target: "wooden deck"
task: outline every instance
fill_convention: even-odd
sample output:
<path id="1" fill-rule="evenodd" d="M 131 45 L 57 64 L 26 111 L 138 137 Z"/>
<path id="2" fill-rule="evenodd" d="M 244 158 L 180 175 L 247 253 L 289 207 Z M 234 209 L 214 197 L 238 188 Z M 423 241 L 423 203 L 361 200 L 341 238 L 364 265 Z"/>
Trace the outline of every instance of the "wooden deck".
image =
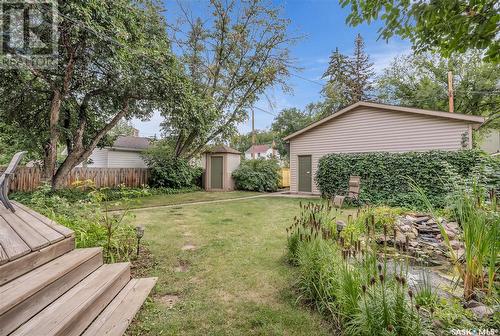
<path id="1" fill-rule="evenodd" d="M 70 237 L 74 236 L 73 231 L 28 208 L 21 204 L 16 202 L 12 202 L 16 210 L 15 214 L 0 205 L 0 265 L 2 265 L 22 257 L 30 253 L 35 252 Z"/>
<path id="2" fill-rule="evenodd" d="M 73 231 L 57 223 L 17 202 L 13 202 L 15 214 L 0 205 L 0 336 L 15 335 L 96 335 L 119 336 L 123 334 L 156 282 L 157 278 L 131 279 L 130 263 L 103 264 L 102 248 L 75 249 L 75 239 Z"/>

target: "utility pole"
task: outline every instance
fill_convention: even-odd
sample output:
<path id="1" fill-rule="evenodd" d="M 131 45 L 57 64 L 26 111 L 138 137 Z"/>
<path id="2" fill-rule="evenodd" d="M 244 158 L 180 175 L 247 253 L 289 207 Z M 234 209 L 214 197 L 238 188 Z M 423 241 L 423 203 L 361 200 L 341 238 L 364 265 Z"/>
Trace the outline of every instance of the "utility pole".
<path id="1" fill-rule="evenodd" d="M 453 83 L 453 76 L 452 71 L 448 71 L 448 88 L 449 106 L 449 112 L 454 112 L 454 102 Z"/>
<path id="2" fill-rule="evenodd" d="M 256 141 L 255 126 L 255 117 L 254 110 L 252 107 L 252 145 L 251 149 L 252 153 L 252 159 L 256 159 L 255 158 L 254 146 Z"/>

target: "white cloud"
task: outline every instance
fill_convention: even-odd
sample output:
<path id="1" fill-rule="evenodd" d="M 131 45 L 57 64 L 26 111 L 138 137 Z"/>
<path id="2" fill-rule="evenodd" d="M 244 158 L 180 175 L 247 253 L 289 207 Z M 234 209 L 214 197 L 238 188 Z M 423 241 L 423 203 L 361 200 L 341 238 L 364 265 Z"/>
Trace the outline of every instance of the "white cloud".
<path id="1" fill-rule="evenodd" d="M 398 56 L 410 53 L 411 51 L 411 46 L 407 43 L 397 41 L 391 42 L 384 44 L 378 44 L 375 46 L 366 50 L 369 55 L 371 60 L 374 64 L 374 67 L 376 74 L 381 74 L 384 68 L 388 67 L 395 57 Z"/>

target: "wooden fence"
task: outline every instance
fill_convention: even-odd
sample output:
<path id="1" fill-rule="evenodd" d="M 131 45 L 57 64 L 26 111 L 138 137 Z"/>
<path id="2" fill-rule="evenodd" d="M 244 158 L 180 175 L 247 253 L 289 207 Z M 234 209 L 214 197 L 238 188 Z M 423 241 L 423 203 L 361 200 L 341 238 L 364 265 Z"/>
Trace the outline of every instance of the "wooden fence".
<path id="1" fill-rule="evenodd" d="M 280 173 L 281 180 L 280 181 L 281 185 L 279 186 L 283 188 L 290 187 L 290 168 L 281 168 Z"/>
<path id="2" fill-rule="evenodd" d="M 73 186 L 75 182 L 89 180 L 93 181 L 94 185 L 99 188 L 106 187 L 116 187 L 123 185 L 130 187 L 139 187 L 148 184 L 150 175 L 149 169 L 145 168 L 74 168 L 64 182 L 64 186 L 69 187 Z M 34 167 L 18 167 L 10 184 L 10 191 L 32 191 L 41 185 L 42 176 L 40 168 Z M 0 168 L 1 172 L 5 168 Z"/>

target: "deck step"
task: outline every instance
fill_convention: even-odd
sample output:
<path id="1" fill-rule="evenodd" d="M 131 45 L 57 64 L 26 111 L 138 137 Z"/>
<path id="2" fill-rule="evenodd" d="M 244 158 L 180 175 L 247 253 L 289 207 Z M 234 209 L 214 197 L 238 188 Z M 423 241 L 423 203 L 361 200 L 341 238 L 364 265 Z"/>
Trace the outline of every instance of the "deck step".
<path id="1" fill-rule="evenodd" d="M 75 237 L 68 237 L 63 240 L 37 251 L 28 254 L 0 266 L 0 286 L 34 269 L 75 249 Z M 0 246 L 0 255 L 2 250 Z"/>
<path id="2" fill-rule="evenodd" d="M 55 335 L 73 336 L 80 335 L 87 327 L 105 308 L 130 280 L 130 263 L 118 263 L 103 265 L 37 314 L 24 324 L 14 331 L 11 335 L 42 335 L 46 336 Z"/>
<path id="3" fill-rule="evenodd" d="M 0 302 L 0 335 L 5 335 L 14 330 L 40 311 L 46 306 L 59 297 L 99 267 L 102 263 L 102 252 L 100 248 L 83 249 L 74 250 L 0 287 L 0 296 L 2 299 Z"/>
<path id="4" fill-rule="evenodd" d="M 127 328 L 140 308 L 154 286 L 158 278 L 143 278 L 141 279 L 132 279 L 120 292 L 106 308 L 92 323 L 82 336 L 96 336 L 100 335 L 111 336 L 120 336 L 124 334 Z"/>

